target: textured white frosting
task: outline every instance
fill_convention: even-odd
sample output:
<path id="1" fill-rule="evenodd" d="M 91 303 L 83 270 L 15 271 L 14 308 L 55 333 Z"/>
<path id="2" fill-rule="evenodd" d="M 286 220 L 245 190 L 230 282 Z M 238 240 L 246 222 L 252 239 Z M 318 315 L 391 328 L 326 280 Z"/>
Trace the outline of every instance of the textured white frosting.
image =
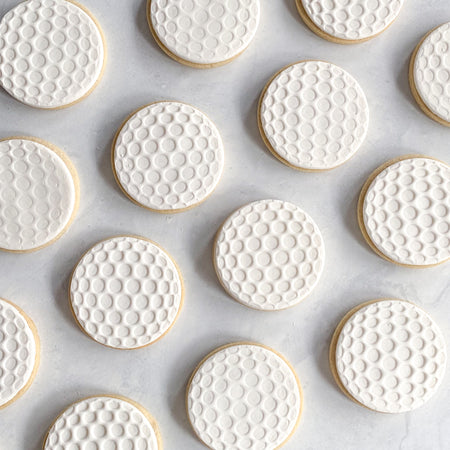
<path id="1" fill-rule="evenodd" d="M 361 308 L 348 319 L 339 336 L 336 349 L 336 365 L 339 377 L 346 390 L 359 402 L 371 409 L 387 413 L 398 413 L 410 411 L 421 406 L 435 394 L 445 375 L 446 359 L 446 351 L 444 338 L 438 327 L 424 311 L 409 302 L 394 300 L 381 300 Z"/>
<path id="2" fill-rule="evenodd" d="M 7 13 L 0 22 L 0 85 L 10 94 L 18 100 L 28 105 L 46 109 L 58 108 L 70 105 L 85 96 L 94 86 L 101 74 L 105 56 L 105 49 L 100 30 L 92 18 L 81 8 L 66 0 L 29 0 L 21 3 Z"/>
<path id="3" fill-rule="evenodd" d="M 295 205 L 279 200 L 262 200 L 244 206 L 230 216 L 222 226 L 217 235 L 214 248 L 214 260 L 217 274 L 226 291 L 236 300 L 252 308 L 263 310 L 280 310 L 296 305 L 312 291 L 318 282 L 324 266 L 325 250 L 321 232 L 311 217 Z"/>
<path id="4" fill-rule="evenodd" d="M 182 305 L 183 288 L 181 278 L 171 257 L 157 245 L 145 240 L 127 236 L 121 236 L 102 241 L 87 252 L 75 268 L 70 287 L 70 293 L 72 308 L 79 324 L 86 333 L 99 343 L 121 349 L 132 349 L 151 344 L 165 334 L 171 327 L 175 321 Z"/>
<path id="5" fill-rule="evenodd" d="M 381 253 L 397 263 L 418 266 L 423 266 L 439 264 L 450 258 L 450 167 L 444 163 L 425 157 L 415 157 L 393 163 L 376 176 L 366 192 L 363 205 L 363 218 L 366 231 L 371 241 Z"/>
<path id="6" fill-rule="evenodd" d="M 300 415 L 303 398 L 295 374 L 286 361 L 273 351 L 256 344 L 235 344 L 210 354 L 196 370 L 187 391 L 187 406 L 189 419 L 198 437 L 212 450 L 233 450 L 256 449 L 274 450 L 283 444 L 295 430 Z"/>
<path id="7" fill-rule="evenodd" d="M 218 64 L 229 60 L 237 56 L 247 48 L 255 36 L 259 24 L 260 14 L 260 0 L 150 0 L 150 19 L 153 29 L 162 45 L 176 57 L 188 62 L 201 65 Z"/>
<path id="8" fill-rule="evenodd" d="M 334 168 L 344 163 L 355 154 L 365 139 L 369 123 L 369 110 L 365 94 L 355 79 L 342 69 L 328 62 L 316 61 L 303 61 L 289 66 L 279 73 L 269 84 L 261 100 L 259 115 L 262 129 L 274 152 L 289 164 L 296 168 L 310 170 L 325 170 Z"/>
<path id="9" fill-rule="evenodd" d="M 24 138 L 17 139 L 13 138 L 0 142 L 0 248 L 15 251 L 26 251 L 33 250 L 47 244 L 56 238 L 64 231 L 73 215 L 76 204 L 76 190 L 75 181 L 65 162 L 52 150 L 43 144 Z"/>
<path id="10" fill-rule="evenodd" d="M 206 199 L 213 191 L 219 182 L 224 166 L 224 152 L 222 140 L 216 127 L 206 115 L 189 105 L 176 102 L 157 102 L 143 108 L 134 114 L 122 127 L 117 137 L 114 148 L 114 164 L 117 180 L 127 195 L 142 206 L 159 211 L 174 212 L 194 206 Z"/>

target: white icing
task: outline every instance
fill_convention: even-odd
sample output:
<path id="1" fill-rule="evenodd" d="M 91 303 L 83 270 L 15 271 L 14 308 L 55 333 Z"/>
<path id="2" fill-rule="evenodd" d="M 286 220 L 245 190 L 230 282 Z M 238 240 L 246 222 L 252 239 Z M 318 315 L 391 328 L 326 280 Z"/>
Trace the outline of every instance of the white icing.
<path id="1" fill-rule="evenodd" d="M 187 104 L 175 102 L 157 102 L 143 108 L 137 112 L 123 125 L 116 139 L 114 150 L 114 164 L 117 180 L 127 195 L 142 206 L 159 211 L 176 212 L 196 205 L 206 199 L 213 191 L 219 182 L 224 166 L 224 152 L 222 140 L 216 126 L 203 113 Z"/>
<path id="2" fill-rule="evenodd" d="M 44 450 L 80 449 L 115 450 L 135 449 L 150 450 L 162 450 L 158 443 L 157 432 L 148 417 L 139 409 L 131 403 L 123 399 L 104 396 L 100 396 L 82 400 L 67 408 L 57 419 L 50 429 L 44 444 Z"/>
<path id="3" fill-rule="evenodd" d="M 387 413 L 398 413 L 410 411 L 421 406 L 435 394 L 445 375 L 446 357 L 445 341 L 438 327 L 424 311 L 409 302 L 393 300 L 382 300 L 361 308 L 348 319 L 339 336 L 336 349 L 336 365 L 339 377 L 344 387 L 354 399 L 371 409 Z"/>
<path id="4" fill-rule="evenodd" d="M 75 182 L 69 169 L 64 161 L 50 148 L 40 143 L 24 138 L 17 139 L 13 138 L 0 142 L 0 248 L 15 251 L 30 251 L 50 243 L 64 231 L 72 217 L 76 206 L 76 189 Z"/>
<path id="5" fill-rule="evenodd" d="M 37 345 L 34 334 L 23 314 L 15 307 L 4 300 L 0 299 L 0 407 L 15 398 L 20 391 L 29 383 L 36 362 L 37 354 Z"/>
<path id="6" fill-rule="evenodd" d="M 297 380 L 292 368 L 281 357 L 271 350 L 255 344 L 235 344 L 211 354 L 196 370 L 187 392 L 187 406 L 189 419 L 197 435 L 212 450 L 232 450 L 259 449 L 274 450 L 283 444 L 295 430 L 300 414 L 303 400 Z"/>
<path id="7" fill-rule="evenodd" d="M 181 279 L 175 264 L 168 254 L 151 242 L 133 237 L 121 236 L 102 241 L 87 252 L 75 268 L 70 287 L 70 293 L 72 308 L 79 324 L 86 333 L 99 343 L 121 349 L 129 349 L 138 348 L 153 343 L 167 332 L 175 322 L 181 307 L 183 291 Z"/>
<path id="8" fill-rule="evenodd" d="M 446 261 L 450 256 L 450 167 L 443 163 L 426 157 L 416 157 L 393 163 L 379 174 L 370 185 L 364 198 L 363 209 L 364 226 L 370 239 L 379 251 L 393 261 L 402 264 L 418 266 L 434 265 Z"/>
<path id="9" fill-rule="evenodd" d="M 11 96 L 28 105 L 46 109 L 57 108 L 67 106 L 81 99 L 92 89 L 100 77 L 105 57 L 105 49 L 100 30 L 94 21 L 84 10 L 72 3 L 65 0 L 29 0 L 21 3 L 7 13 L 0 22 L 0 84 Z"/>
<path id="10" fill-rule="evenodd" d="M 259 24 L 260 14 L 260 0 L 150 0 L 150 18 L 153 29 L 163 46 L 178 58 L 191 63 L 203 65 L 214 64 L 225 62 L 237 56 L 247 48 L 255 36 Z"/>
<path id="11" fill-rule="evenodd" d="M 330 63 L 319 61 L 303 61 L 287 67 L 272 80 L 263 95 L 260 107 L 260 119 L 263 131 L 274 152 L 289 164 L 296 168 L 310 170 L 325 170 L 334 168 L 344 163 L 355 154 L 362 144 L 366 136 L 369 123 L 369 108 L 363 91 L 355 79 L 342 69 Z"/>
<path id="12" fill-rule="evenodd" d="M 224 288 L 234 299 L 252 308 L 264 310 L 280 310 L 296 305 L 310 293 L 319 281 L 324 266 L 325 254 L 324 243 L 319 229 L 310 216 L 293 204 L 278 200 L 262 200 L 247 205 L 232 214 L 225 222 L 217 234 L 214 250 L 214 260 L 217 274 Z"/>

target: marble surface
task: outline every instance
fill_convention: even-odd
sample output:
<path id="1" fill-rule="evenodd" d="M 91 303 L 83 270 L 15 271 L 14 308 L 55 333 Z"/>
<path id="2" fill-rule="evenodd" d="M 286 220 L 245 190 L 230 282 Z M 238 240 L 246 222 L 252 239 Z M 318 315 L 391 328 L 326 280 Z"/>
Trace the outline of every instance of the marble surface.
<path id="1" fill-rule="evenodd" d="M 285 449 L 355 450 L 360 449 L 442 450 L 450 448 L 450 370 L 439 392 L 427 405 L 409 415 L 383 415 L 368 411 L 347 399 L 336 386 L 328 368 L 328 345 L 335 326 L 346 311 L 361 302 L 380 297 L 396 297 L 411 300 L 427 310 L 435 318 L 450 344 L 450 264 L 431 269 L 416 270 L 394 266 L 375 255 L 363 240 L 356 221 L 356 202 L 358 193 L 367 176 L 385 160 L 408 153 L 422 153 L 450 162 L 449 145 L 450 130 L 428 119 L 415 104 L 408 87 L 407 70 L 409 56 L 422 35 L 450 17 L 450 4 L 441 0 L 408 0 L 394 26 L 372 41 L 354 46 L 341 46 L 320 39 L 307 29 L 297 14 L 294 0 L 263 1 L 261 26 L 253 44 L 241 57 L 225 67 L 202 71 L 184 67 L 163 54 L 152 39 L 145 19 L 145 0 L 112 1 L 86 0 L 82 2 L 97 16 L 107 36 L 109 59 L 103 81 L 91 96 L 79 104 L 62 111 L 41 111 L 22 105 L 0 90 L 0 136 L 33 135 L 50 141 L 64 149 L 76 165 L 81 179 L 81 209 L 70 231 L 51 247 L 30 255 L 0 254 L 0 296 L 19 304 L 36 322 L 42 342 L 42 361 L 35 383 L 22 399 L 0 412 L 0 449 L 11 450 L 39 450 L 45 433 L 55 416 L 70 403 L 88 395 L 117 392 L 141 403 L 158 419 L 166 449 L 199 450 L 203 448 L 190 430 L 184 408 L 184 395 L 187 378 L 202 357 L 217 346 L 239 340 L 257 341 L 279 350 L 294 364 L 303 385 L 306 405 L 299 428 Z M 152 347 L 126 352 L 104 348 L 84 335 L 71 317 L 66 289 L 71 271 L 83 252 L 102 238 L 125 233 L 143 235 L 163 245 L 179 263 L 186 282 L 185 305 L 179 320 L 167 336 Z M 180 100 L 197 106 L 217 123 L 226 146 L 226 165 L 223 178 L 214 195 L 200 207 L 177 215 L 158 215 L 130 203 L 115 183 L 110 164 L 110 148 L 115 131 L 130 112 L 149 102 L 163 99 Z M 256 104 L 263 85 L 280 67 L 304 58 L 324 59 L 342 66 L 358 80 L 365 91 L 371 110 L 371 124 L 367 140 L 356 156 L 344 166 L 326 174 L 299 173 L 281 164 L 265 149 L 256 127 Z M 315 219 L 325 238 L 327 257 L 323 278 L 311 296 L 293 309 L 276 313 L 252 311 L 229 298 L 218 283 L 211 261 L 212 241 L 218 226 L 233 210 L 247 202 L 269 197 L 295 202 Z M 0 16 L 16 4 L 18 0 L 1 0 Z"/>

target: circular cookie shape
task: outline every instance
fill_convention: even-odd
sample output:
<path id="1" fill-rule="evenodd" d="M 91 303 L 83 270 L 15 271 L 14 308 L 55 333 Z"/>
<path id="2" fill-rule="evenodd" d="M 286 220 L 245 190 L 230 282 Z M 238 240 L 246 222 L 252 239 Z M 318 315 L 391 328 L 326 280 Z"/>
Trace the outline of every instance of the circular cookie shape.
<path id="1" fill-rule="evenodd" d="M 84 399 L 68 407 L 55 421 L 47 433 L 44 441 L 43 450 L 77 449 L 97 449 L 101 450 L 114 449 L 120 450 L 131 449 L 162 450 L 162 443 L 160 433 L 156 422 L 150 414 L 139 404 L 122 396 L 102 395 Z"/>
<path id="2" fill-rule="evenodd" d="M 152 344 L 164 336 L 174 324 L 178 317 L 182 307 L 184 294 L 181 275 L 174 261 L 160 246 L 146 239 L 130 236 L 119 236 L 102 241 L 89 250 L 81 259 L 74 270 L 70 284 L 70 301 L 73 314 L 80 328 L 90 337 L 101 344 L 118 349 L 136 349 Z"/>
<path id="3" fill-rule="evenodd" d="M 352 44 L 367 41 L 380 34 L 392 24 L 399 14 L 405 0 L 352 0 L 344 1 L 322 0 L 296 0 L 298 10 L 305 24 L 317 35 L 329 41 L 341 44 Z"/>
<path id="4" fill-rule="evenodd" d="M 150 210 L 162 213 L 174 213 L 189 209 L 199 204 L 212 194 L 220 180 L 224 166 L 224 150 L 222 140 L 216 127 L 206 115 L 192 106 L 178 102 L 164 101 L 150 104 L 133 113 L 125 122 L 117 133 L 113 146 L 112 158 L 115 177 L 120 187 L 130 200 Z"/>
<path id="5" fill-rule="evenodd" d="M 421 406 L 435 394 L 444 377 L 446 364 L 446 351 L 444 338 L 439 328 L 426 312 L 409 302 L 401 300 L 384 299 L 367 302 L 353 309 L 346 315 L 338 326 L 332 339 L 330 350 L 330 364 L 337 383 L 346 395 L 361 405 L 378 412 L 389 413 L 401 413 L 411 411 Z"/>
<path id="6" fill-rule="evenodd" d="M 148 0 L 147 9 L 147 17 L 152 35 L 162 50 L 169 56 L 180 63 L 197 68 L 209 68 L 226 64 L 241 54 L 250 45 L 256 34 L 260 18 L 260 0 Z"/>
<path id="7" fill-rule="evenodd" d="M 298 207 L 290 203 L 278 200 L 262 200 L 247 205 L 234 212 L 224 223 L 217 233 L 214 246 L 214 265 L 220 282 L 229 295 L 239 302 L 251 308 L 269 311 L 285 309 L 296 305 L 310 293 L 319 281 L 324 265 L 325 251 L 321 232 L 311 217 Z"/>
<path id="8" fill-rule="evenodd" d="M 363 187 L 358 204 L 358 218 L 361 231 L 371 247 L 377 254 L 391 262 L 408 267 L 428 267 L 440 264 L 450 259 L 450 167 L 443 162 L 424 156 L 408 156 L 387 162 L 373 173 Z"/>
<path id="9" fill-rule="evenodd" d="M 450 46 L 450 21 L 436 28 L 428 33 L 421 41 L 416 48 L 411 59 L 409 74 L 409 79 L 412 92 L 417 102 L 426 115 L 438 122 L 446 126 L 450 126 L 450 60 L 448 57 Z"/>
<path id="10" fill-rule="evenodd" d="M 0 299 L 0 409 L 4 408 L 19 398 L 31 385 L 36 375 L 39 363 L 39 339 L 34 323 L 27 317 L 25 313 L 16 306 L 3 299 Z"/>
<path id="11" fill-rule="evenodd" d="M 212 450 L 234 449 L 239 450 L 250 449 L 260 449 L 273 450 L 282 447 L 295 431 L 298 425 L 302 411 L 303 397 L 301 387 L 295 371 L 285 358 L 270 348 L 254 343 L 235 343 L 217 349 L 202 360 L 192 375 L 187 387 L 186 398 L 186 405 L 189 420 L 198 438 Z"/>
<path id="12" fill-rule="evenodd" d="M 66 0 L 28 0 L 21 3 L 7 13 L 0 22 L 0 84 L 11 96 L 27 105 L 44 109 L 57 109 L 70 106 L 90 94 L 101 78 L 106 58 L 106 49 L 101 31 L 95 20 L 85 8 Z"/>
<path id="13" fill-rule="evenodd" d="M 261 135 L 266 145 L 275 157 L 285 164 L 295 169 L 307 171 L 321 171 L 333 169 L 343 164 L 355 154 L 365 139 L 369 124 L 369 107 L 364 93 L 357 81 L 343 69 L 328 62 L 310 60 L 297 62 L 282 69 L 268 82 L 261 95 L 258 111 L 258 122 Z"/>
<path id="14" fill-rule="evenodd" d="M 23 137 L 13 137 L 0 141 L 0 249 L 13 252 L 28 252 L 37 250 L 51 244 L 64 234 L 74 219 L 79 203 L 79 187 L 78 176 L 75 169 L 69 159 L 62 151 L 50 144 L 35 138 Z"/>

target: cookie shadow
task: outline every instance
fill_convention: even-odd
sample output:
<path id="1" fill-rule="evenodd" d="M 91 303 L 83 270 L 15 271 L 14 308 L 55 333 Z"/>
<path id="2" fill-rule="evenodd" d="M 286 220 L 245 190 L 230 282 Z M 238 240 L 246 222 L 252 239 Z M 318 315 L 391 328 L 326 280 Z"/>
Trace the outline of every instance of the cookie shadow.
<path id="1" fill-rule="evenodd" d="M 213 260 L 213 252 L 216 232 L 207 241 L 202 247 L 199 255 L 195 258 L 196 262 L 196 267 L 197 271 L 200 275 L 204 282 L 213 288 L 222 289 L 215 270 Z M 203 241 L 198 245 L 202 245 Z"/>
<path id="2" fill-rule="evenodd" d="M 409 69 L 413 51 L 411 51 L 401 65 L 400 69 L 397 75 L 397 86 L 402 95 L 407 101 L 407 102 L 413 106 L 416 111 L 420 111 L 420 109 L 412 94 L 409 79 Z"/>
<path id="3" fill-rule="evenodd" d="M 346 210 L 344 223 L 346 228 L 350 233 L 356 240 L 361 247 L 366 248 L 368 247 L 366 242 L 362 234 L 358 221 L 358 202 L 359 200 L 361 187 L 364 181 L 358 187 L 357 193 L 352 196 L 350 203 L 346 206 Z"/>
<path id="4" fill-rule="evenodd" d="M 296 22 L 301 23 L 305 28 L 305 25 L 298 11 L 297 5 L 296 4 L 296 0 L 284 0 L 284 2 L 291 15 L 296 21 Z"/>
<path id="5" fill-rule="evenodd" d="M 150 28 L 147 18 L 147 6 L 148 0 L 142 0 L 141 5 L 138 10 L 138 14 L 136 18 L 136 24 L 140 34 L 145 40 L 152 48 L 154 50 L 159 53 L 162 53 L 162 51 L 157 43 L 153 37 Z"/>

